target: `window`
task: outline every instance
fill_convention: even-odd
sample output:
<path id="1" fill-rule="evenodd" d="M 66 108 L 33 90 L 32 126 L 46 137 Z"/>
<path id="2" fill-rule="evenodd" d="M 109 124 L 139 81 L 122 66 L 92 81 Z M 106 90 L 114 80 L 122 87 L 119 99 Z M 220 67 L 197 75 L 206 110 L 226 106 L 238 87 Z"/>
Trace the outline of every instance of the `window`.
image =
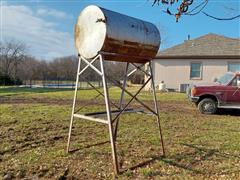
<path id="1" fill-rule="evenodd" d="M 192 62 L 190 66 L 190 79 L 201 79 L 202 74 L 201 70 L 202 72 L 202 63 L 200 62 Z"/>
<path id="2" fill-rule="evenodd" d="M 233 79 L 234 75 L 233 73 L 226 73 L 218 79 L 217 82 L 224 85 L 228 84 L 232 79 Z"/>
<path id="3" fill-rule="evenodd" d="M 238 77 L 234 78 L 231 84 L 233 86 L 240 86 L 240 76 L 236 76 Z"/>
<path id="4" fill-rule="evenodd" d="M 235 72 L 240 72 L 240 62 L 232 62 L 228 63 L 228 71 Z"/>

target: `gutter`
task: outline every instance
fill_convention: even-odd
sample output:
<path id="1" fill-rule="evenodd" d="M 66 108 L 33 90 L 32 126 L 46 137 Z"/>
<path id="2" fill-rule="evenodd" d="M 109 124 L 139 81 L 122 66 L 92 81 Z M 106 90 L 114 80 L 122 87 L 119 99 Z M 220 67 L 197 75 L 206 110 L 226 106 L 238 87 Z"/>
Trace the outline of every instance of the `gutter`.
<path id="1" fill-rule="evenodd" d="M 208 55 L 204 56 L 198 55 L 158 55 L 154 58 L 157 59 L 240 59 L 240 55 Z"/>

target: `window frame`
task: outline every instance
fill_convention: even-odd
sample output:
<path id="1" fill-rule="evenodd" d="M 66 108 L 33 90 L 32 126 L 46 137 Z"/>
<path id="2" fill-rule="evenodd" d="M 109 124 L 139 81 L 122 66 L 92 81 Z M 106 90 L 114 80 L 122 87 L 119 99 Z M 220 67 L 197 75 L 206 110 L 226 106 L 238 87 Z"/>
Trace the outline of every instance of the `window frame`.
<path id="1" fill-rule="evenodd" d="M 240 79 L 240 76 L 238 75 L 236 76 L 235 76 L 229 84 L 230 86 L 235 87 L 239 87 L 237 83 Z M 235 83 L 237 84 L 233 84 L 236 79 L 236 82 Z"/>
<path id="2" fill-rule="evenodd" d="M 203 67 L 203 63 L 200 61 L 191 61 L 190 64 L 190 73 L 189 74 L 190 80 L 202 80 L 202 75 Z M 198 77 L 191 77 L 192 68 L 192 64 L 200 64 L 200 76 Z"/>

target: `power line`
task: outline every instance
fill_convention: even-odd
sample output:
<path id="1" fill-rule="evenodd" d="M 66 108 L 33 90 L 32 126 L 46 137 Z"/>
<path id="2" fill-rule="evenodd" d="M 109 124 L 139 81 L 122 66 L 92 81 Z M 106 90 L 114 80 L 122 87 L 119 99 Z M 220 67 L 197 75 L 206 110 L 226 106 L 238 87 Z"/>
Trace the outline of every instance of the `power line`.
<path id="1" fill-rule="evenodd" d="M 207 5 L 209 1 L 210 0 L 205 0 L 197 5 L 192 10 L 188 11 L 188 6 L 192 4 L 194 0 L 182 0 L 182 2 L 178 9 L 178 13 L 174 14 L 172 14 L 168 7 L 166 11 L 163 10 L 163 12 L 176 17 L 176 20 L 177 22 L 181 15 L 188 15 L 192 16 L 196 15 L 200 13 L 202 13 L 207 16 L 216 20 L 233 20 L 239 18 L 240 18 L 240 15 L 239 15 L 232 17 L 226 18 L 222 18 L 216 17 L 205 12 L 203 12 L 203 10 Z M 169 5 L 169 2 L 171 5 L 175 3 L 175 0 L 153 0 L 153 7 L 155 4 L 159 5 L 160 3 Z M 177 0 L 176 2 L 178 2 Z M 195 12 L 196 11 L 198 12 Z"/>
<path id="2" fill-rule="evenodd" d="M 233 20 L 239 18 L 240 18 L 240 15 L 234 16 L 235 17 L 225 18 L 221 18 L 213 16 L 205 12 L 202 12 L 203 14 L 214 19 L 219 20 Z"/>
<path id="3" fill-rule="evenodd" d="M 240 15 L 234 16 L 235 17 L 225 18 L 221 18 L 213 16 L 207 13 L 202 11 L 206 6 L 208 4 L 209 0 L 205 0 L 205 1 L 201 3 L 193 9 L 187 13 L 183 14 L 186 15 L 193 15 L 191 16 L 199 14 L 201 12 L 205 15 L 211 18 L 218 20 L 233 20 L 239 18 L 240 18 Z M 201 9 L 194 13 L 191 13 L 194 11 L 199 8 L 201 7 Z"/>
<path id="4" fill-rule="evenodd" d="M 201 3 L 190 11 L 184 14 L 185 15 L 195 15 L 199 13 L 205 8 L 208 3 L 208 0 L 205 0 L 205 1 Z M 191 13 L 194 11 L 198 9 L 200 7 L 202 8 L 198 11 L 194 13 Z M 204 7 L 201 7 L 202 6 Z"/>

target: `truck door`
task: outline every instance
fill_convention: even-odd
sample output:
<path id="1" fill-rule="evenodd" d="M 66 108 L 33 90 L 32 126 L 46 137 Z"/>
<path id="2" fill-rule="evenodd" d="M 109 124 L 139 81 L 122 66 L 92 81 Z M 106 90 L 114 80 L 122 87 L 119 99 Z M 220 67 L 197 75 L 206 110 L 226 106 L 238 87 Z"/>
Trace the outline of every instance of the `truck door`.
<path id="1" fill-rule="evenodd" d="M 236 76 L 232 81 L 226 88 L 225 97 L 226 97 L 225 100 L 225 104 L 232 105 L 240 105 L 240 76 Z"/>

